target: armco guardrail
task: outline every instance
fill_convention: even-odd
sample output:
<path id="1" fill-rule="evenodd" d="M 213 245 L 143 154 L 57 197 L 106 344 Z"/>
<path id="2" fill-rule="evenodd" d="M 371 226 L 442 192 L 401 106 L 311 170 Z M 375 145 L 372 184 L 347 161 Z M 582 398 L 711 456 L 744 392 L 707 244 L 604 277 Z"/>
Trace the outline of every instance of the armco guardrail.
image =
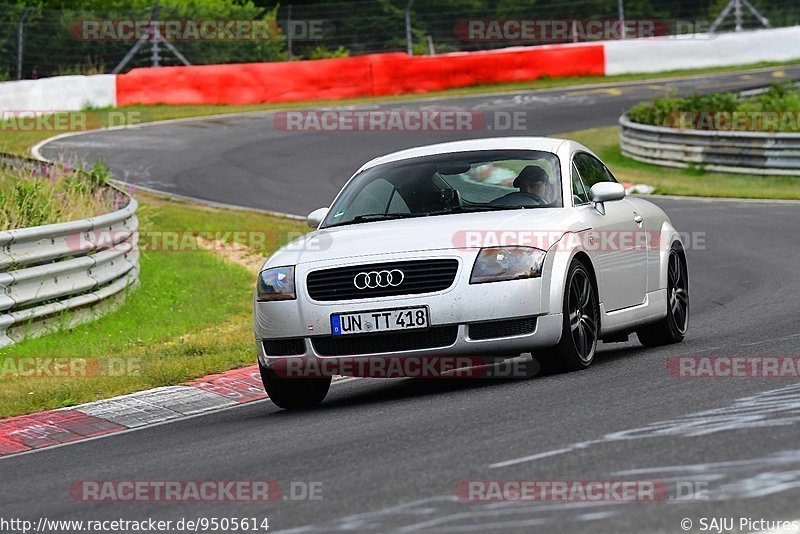
<path id="1" fill-rule="evenodd" d="M 633 159 L 652 164 L 671 167 L 702 166 L 705 170 L 767 175 L 800 175 L 800 134 L 732 131 L 714 131 L 683 129 L 653 126 L 633 122 L 624 114 L 619 120 L 621 126 L 620 145 L 622 154 Z"/>
<path id="2" fill-rule="evenodd" d="M 92 319 L 104 308 L 116 302 L 126 289 L 137 282 L 139 270 L 137 239 L 138 220 L 135 214 L 138 202 L 129 196 L 129 202 L 124 208 L 107 214 L 77 221 L 4 231 L 0 231 L 0 346 L 8 345 L 24 337 L 38 334 L 64 324 L 65 318 L 70 325 Z M 21 160 L 19 164 L 28 165 L 32 162 Z M 69 316 L 61 316 L 64 311 L 70 311 Z"/>

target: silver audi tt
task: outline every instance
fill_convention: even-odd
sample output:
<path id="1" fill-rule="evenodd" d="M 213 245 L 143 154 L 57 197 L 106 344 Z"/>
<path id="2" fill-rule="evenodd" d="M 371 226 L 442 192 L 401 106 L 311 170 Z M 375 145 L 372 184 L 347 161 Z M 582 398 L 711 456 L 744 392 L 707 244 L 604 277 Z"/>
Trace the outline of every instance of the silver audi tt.
<path id="1" fill-rule="evenodd" d="M 642 344 L 649 346 L 682 341 L 686 333 L 689 315 L 688 276 L 684 244 L 665 213 L 647 200 L 626 196 L 626 190 L 593 152 L 575 141 L 549 138 L 519 137 L 460 141 L 405 150 L 375 159 L 360 167 L 328 207 L 312 211 L 307 223 L 316 230 L 282 247 L 265 262 L 258 277 L 254 307 L 254 328 L 260 369 L 266 391 L 275 404 L 288 409 L 319 404 L 327 394 L 332 375 L 318 370 L 336 369 L 336 374 L 349 374 L 340 363 L 345 360 L 403 361 L 451 357 L 507 358 L 529 353 L 547 370 L 580 370 L 592 364 L 598 341 L 625 341 L 634 331 Z"/>

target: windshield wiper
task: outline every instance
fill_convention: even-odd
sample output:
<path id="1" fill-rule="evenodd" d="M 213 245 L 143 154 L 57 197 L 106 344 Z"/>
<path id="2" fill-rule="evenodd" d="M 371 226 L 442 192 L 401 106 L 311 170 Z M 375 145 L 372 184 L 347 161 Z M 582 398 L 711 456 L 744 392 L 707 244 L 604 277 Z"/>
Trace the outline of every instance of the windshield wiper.
<path id="1" fill-rule="evenodd" d="M 412 213 L 376 213 L 359 215 L 350 220 L 334 224 L 329 225 L 325 228 L 329 228 L 373 221 L 389 220 L 407 218 L 416 218 L 457 213 L 461 213 L 500 210 L 509 210 L 524 209 L 533 206 L 511 206 L 480 204 L 465 206 L 456 206 L 443 210 L 430 212 Z"/>
<path id="2" fill-rule="evenodd" d="M 335 224 L 330 225 L 327 227 L 333 227 L 364 222 L 373 221 L 387 220 L 418 217 L 428 215 L 424 213 L 375 213 L 371 214 L 367 214 L 359 215 L 350 220 Z"/>
<path id="3" fill-rule="evenodd" d="M 457 206 L 444 210 L 426 213 L 429 215 L 438 215 L 454 213 L 479 212 L 480 211 L 507 210 L 525 209 L 534 206 L 508 206 L 500 205 L 478 204 L 462 206 Z"/>

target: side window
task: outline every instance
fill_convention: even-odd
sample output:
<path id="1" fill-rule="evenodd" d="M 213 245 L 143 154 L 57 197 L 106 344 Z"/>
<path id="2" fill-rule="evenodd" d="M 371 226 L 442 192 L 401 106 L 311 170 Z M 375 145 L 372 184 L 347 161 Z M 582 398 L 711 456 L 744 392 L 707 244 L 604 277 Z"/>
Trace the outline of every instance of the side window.
<path id="1" fill-rule="evenodd" d="M 573 161 L 579 172 L 586 189 L 590 189 L 595 184 L 599 182 L 614 182 L 616 181 L 603 164 L 597 159 L 587 153 L 582 152 L 575 155 Z"/>
<path id="2" fill-rule="evenodd" d="M 584 186 L 579 173 L 573 161 L 571 172 L 572 178 L 573 204 L 577 205 L 589 202 L 588 194 Z"/>
<path id="3" fill-rule="evenodd" d="M 608 168 L 609 167 L 605 167 L 606 172 L 609 176 L 610 177 L 610 181 L 615 182 L 619 182 L 613 174 Z"/>

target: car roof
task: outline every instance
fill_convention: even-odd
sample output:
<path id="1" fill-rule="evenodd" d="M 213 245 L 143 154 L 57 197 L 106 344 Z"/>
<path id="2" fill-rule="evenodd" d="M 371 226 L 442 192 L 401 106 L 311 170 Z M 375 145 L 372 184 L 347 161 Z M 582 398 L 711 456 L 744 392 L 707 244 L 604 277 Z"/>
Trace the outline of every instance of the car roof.
<path id="1" fill-rule="evenodd" d="M 560 145 L 569 141 L 561 138 L 539 137 L 495 137 L 491 138 L 473 139 L 428 145 L 404 150 L 388 154 L 371 160 L 362 166 L 358 172 L 379 165 L 395 161 L 438 154 L 483 150 L 499 150 L 503 149 L 520 150 L 536 150 L 555 153 Z"/>

